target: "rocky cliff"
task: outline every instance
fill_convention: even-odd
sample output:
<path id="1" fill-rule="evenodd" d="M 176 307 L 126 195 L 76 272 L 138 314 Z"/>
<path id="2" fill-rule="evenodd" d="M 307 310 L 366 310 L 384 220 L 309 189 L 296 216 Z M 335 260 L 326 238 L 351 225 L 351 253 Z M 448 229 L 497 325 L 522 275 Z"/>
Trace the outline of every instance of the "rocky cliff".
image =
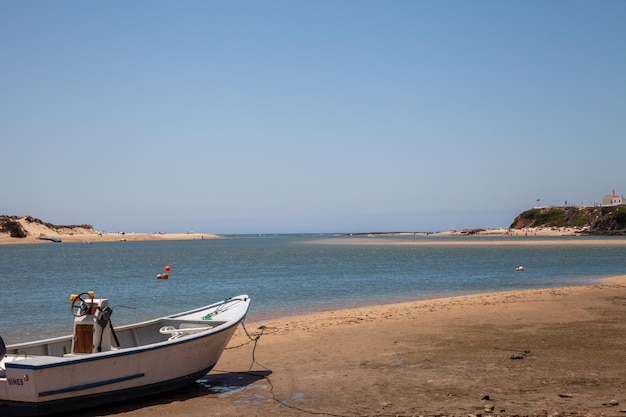
<path id="1" fill-rule="evenodd" d="M 620 206 L 598 207 L 551 207 L 533 208 L 522 213 L 516 217 L 510 227 L 513 229 L 519 229 L 531 227 L 547 227 L 560 228 L 565 227 L 578 228 L 584 233 L 599 235 L 626 235 L 626 205 L 618 205 Z"/>

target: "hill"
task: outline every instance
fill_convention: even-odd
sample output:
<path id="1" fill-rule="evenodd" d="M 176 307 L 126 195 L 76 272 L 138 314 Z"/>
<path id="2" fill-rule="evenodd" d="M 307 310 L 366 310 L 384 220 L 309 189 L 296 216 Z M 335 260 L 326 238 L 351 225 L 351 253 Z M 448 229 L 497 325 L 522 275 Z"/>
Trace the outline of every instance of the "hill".
<path id="1" fill-rule="evenodd" d="M 516 217 L 510 227 L 512 229 L 535 228 L 539 227 L 550 228 L 577 228 L 583 233 L 598 235 L 626 235 L 626 206 L 621 205 L 617 206 L 577 207 L 570 206 L 556 207 L 546 207 L 534 208 L 523 212 Z"/>
<path id="2" fill-rule="evenodd" d="M 40 220 L 30 216 L 23 217 L 0 215 L 0 234 L 7 234 L 13 238 L 21 238 L 43 236 L 69 235 L 84 234 L 93 235 L 98 233 L 92 225 L 85 224 L 83 225 L 72 225 L 62 226 L 44 222 Z"/>

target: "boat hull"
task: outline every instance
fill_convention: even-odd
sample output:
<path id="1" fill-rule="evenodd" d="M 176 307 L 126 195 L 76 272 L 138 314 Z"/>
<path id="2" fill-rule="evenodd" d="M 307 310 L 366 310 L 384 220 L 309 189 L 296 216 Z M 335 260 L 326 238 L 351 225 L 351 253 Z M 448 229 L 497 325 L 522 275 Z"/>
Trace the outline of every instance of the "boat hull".
<path id="1" fill-rule="evenodd" d="M 152 331 L 166 322 L 196 323 L 208 310 L 200 310 L 181 316 L 173 316 L 138 326 L 129 326 L 120 329 L 121 348 L 92 354 L 52 356 L 7 354 L 14 359 L 5 363 L 6 378 L 0 378 L 0 416 L 37 416 L 99 406 L 106 404 L 147 396 L 178 388 L 192 383 L 207 373 L 214 367 L 239 324 L 245 317 L 250 299 L 245 296 L 235 303 L 240 304 L 222 313 L 217 312 L 213 317 L 221 320 L 202 322 L 216 325 L 209 329 L 186 334 L 182 333 L 175 337 L 161 336 L 166 340 L 125 348 L 132 338 L 141 338 L 141 332 L 147 333 L 146 328 Z M 8 352 L 16 351 L 8 346 Z"/>
<path id="2" fill-rule="evenodd" d="M 8 401 L 0 406 L 0 415 L 14 417 L 43 416 L 53 414 L 63 413 L 86 408 L 92 408 L 154 395 L 184 387 L 193 383 L 210 371 L 213 367 L 209 367 L 194 374 L 185 376 L 169 381 L 165 381 L 151 385 L 141 386 L 120 390 L 54 400 L 38 402 L 20 402 Z"/>

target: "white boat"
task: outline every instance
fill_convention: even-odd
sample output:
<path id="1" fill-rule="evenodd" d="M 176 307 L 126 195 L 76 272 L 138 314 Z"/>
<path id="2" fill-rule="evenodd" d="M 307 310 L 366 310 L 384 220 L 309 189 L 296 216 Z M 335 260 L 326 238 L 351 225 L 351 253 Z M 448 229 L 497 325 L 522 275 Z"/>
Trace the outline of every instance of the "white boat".
<path id="1" fill-rule="evenodd" d="M 0 416 L 6 417 L 43 415 L 93 407 L 162 392 L 190 384 L 206 374 L 214 367 L 239 324 L 246 316 L 251 299 L 245 294 L 193 310 L 132 325 L 113 327 L 110 318 L 113 311 L 105 299 L 95 299 L 93 292 L 71 296 L 74 323 L 72 335 L 33 342 L 7 345 L 0 339 Z"/>

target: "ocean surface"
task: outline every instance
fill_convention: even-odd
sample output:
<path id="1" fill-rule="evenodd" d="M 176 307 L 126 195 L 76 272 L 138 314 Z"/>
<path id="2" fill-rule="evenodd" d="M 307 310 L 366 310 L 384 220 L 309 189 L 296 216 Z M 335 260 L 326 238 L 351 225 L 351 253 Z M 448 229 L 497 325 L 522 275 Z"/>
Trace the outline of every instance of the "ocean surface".
<path id="1" fill-rule="evenodd" d="M 334 235 L 236 235 L 214 240 L 71 243 L 0 245 L 0 334 L 7 344 L 71 333 L 72 323 L 69 294 L 94 290 L 97 298 L 107 298 L 114 309 L 112 321 L 115 326 L 183 311 L 241 294 L 248 294 L 253 300 L 247 322 L 324 310 L 494 291 L 591 284 L 604 277 L 626 274 L 626 246 L 601 244 L 604 239 L 589 237 L 534 238 L 528 237 L 372 237 L 367 245 L 329 244 L 323 242 L 351 239 Z M 409 241 L 414 240 L 443 241 L 486 240 L 494 245 L 387 245 L 387 241 Z M 555 245 L 497 245 L 503 240 L 548 240 Z M 595 245 L 558 245 L 565 239 L 597 240 Z M 156 279 L 166 265 L 171 267 L 168 280 Z M 517 266 L 524 266 L 525 272 L 515 272 Z"/>

